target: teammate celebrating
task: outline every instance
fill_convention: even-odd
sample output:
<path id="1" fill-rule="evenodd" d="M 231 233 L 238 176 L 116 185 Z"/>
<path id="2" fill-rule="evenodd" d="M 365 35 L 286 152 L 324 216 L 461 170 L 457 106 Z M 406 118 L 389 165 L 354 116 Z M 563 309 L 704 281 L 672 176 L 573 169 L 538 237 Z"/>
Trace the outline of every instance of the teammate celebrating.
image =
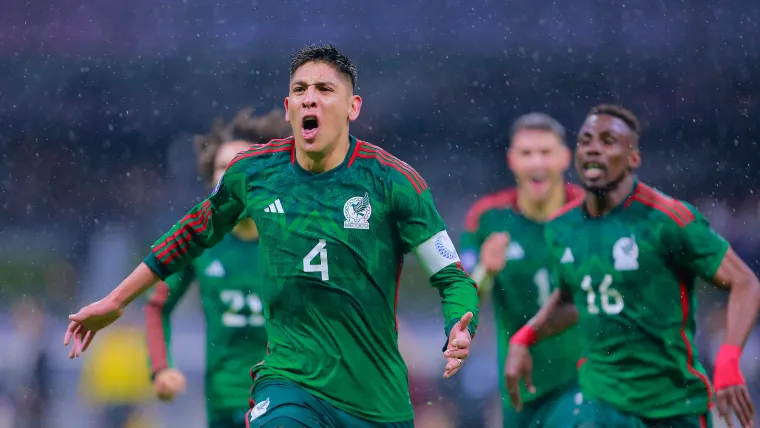
<path id="1" fill-rule="evenodd" d="M 581 409 L 581 418 L 596 427 L 705 427 L 710 425 L 708 409 L 715 399 L 720 415 L 730 423 L 733 412 L 745 427 L 752 426 L 754 409 L 739 368 L 739 358 L 760 306 L 760 284 L 757 278 L 723 238 L 713 231 L 706 220 L 693 206 L 665 195 L 638 181 L 634 173 L 641 163 L 638 142 L 640 131 L 638 119 L 630 112 L 617 106 L 603 105 L 593 108 L 580 129 L 574 164 L 586 190 L 585 200 L 568 209 L 547 226 L 546 239 L 554 258 L 555 274 L 559 287 L 539 313 L 511 339 L 507 365 L 509 393 L 515 406 L 521 408 L 518 380 L 531 371 L 528 347 L 572 325 L 580 316 L 580 327 L 587 339 L 586 362 L 580 367 L 580 385 L 587 401 Z M 730 291 L 726 336 L 716 358 L 714 380 L 715 395 L 694 346 L 696 302 L 695 289 L 697 276 Z"/>
<path id="2" fill-rule="evenodd" d="M 583 197 L 582 189 L 577 186 L 565 184 L 563 176 L 570 164 L 570 153 L 565 144 L 565 131 L 560 123 L 545 114 L 533 113 L 518 118 L 512 126 L 510 146 L 507 152 L 508 164 L 516 179 L 516 189 L 506 189 L 481 199 L 469 211 L 466 218 L 466 229 L 461 241 L 463 264 L 480 286 L 478 290 L 482 300 L 492 293 L 496 321 L 499 368 L 504 369 L 510 337 L 519 330 L 550 296 L 553 287 L 548 270 L 550 260 L 544 237 L 544 223 L 567 202 Z M 519 385 L 527 405 L 519 414 L 510 406 L 504 376 L 500 382 L 502 393 L 504 427 L 565 427 L 574 414 L 575 398 L 579 392 L 576 365 L 580 355 L 582 340 L 576 331 L 569 331 L 536 345 L 533 355 L 538 372 L 528 386 Z"/>
<path id="3" fill-rule="evenodd" d="M 264 358 L 266 347 L 266 336 L 259 289 L 265 273 L 259 262 L 260 258 L 257 227 L 250 218 L 244 218 L 215 246 L 207 250 L 177 273 L 158 283 L 145 309 L 147 334 L 154 388 L 159 399 L 169 401 L 184 390 L 186 382 L 183 373 L 172 364 L 170 314 L 193 282 L 198 282 L 206 323 L 206 376 L 205 381 L 207 416 L 209 428 L 243 427 L 248 406 L 248 393 L 250 382 L 245 378 L 251 366 Z M 199 174 L 210 189 L 220 180 L 229 162 L 238 154 L 253 145 L 286 135 L 290 132 L 282 110 L 274 110 L 262 117 L 251 117 L 251 109 L 242 110 L 229 125 L 217 120 L 209 134 L 197 137 L 195 141 Z"/>
<path id="4" fill-rule="evenodd" d="M 169 276 L 220 241 L 243 214 L 252 217 L 258 227 L 268 277 L 261 290 L 270 352 L 254 369 L 253 406 L 248 421 L 254 427 L 372 426 L 413 427 L 413 414 L 409 396 L 406 367 L 397 346 L 396 310 L 399 275 L 404 254 L 413 251 L 430 275 L 430 283 L 440 290 L 448 338 L 444 353 L 447 363 L 444 376 L 454 375 L 465 361 L 477 323 L 478 300 L 475 283 L 465 273 L 426 183 L 413 168 L 376 146 L 350 136 L 349 123 L 359 117 L 362 100 L 355 92 L 356 69 L 348 58 L 330 46 L 306 46 L 291 58 L 289 94 L 284 103 L 295 136 L 256 146 L 234 158 L 210 196 L 195 207 L 154 245 L 149 255 L 110 295 L 73 315 L 64 342 L 73 342 L 72 358 L 84 351 L 96 332 L 116 320 L 130 301 L 161 279 Z"/>

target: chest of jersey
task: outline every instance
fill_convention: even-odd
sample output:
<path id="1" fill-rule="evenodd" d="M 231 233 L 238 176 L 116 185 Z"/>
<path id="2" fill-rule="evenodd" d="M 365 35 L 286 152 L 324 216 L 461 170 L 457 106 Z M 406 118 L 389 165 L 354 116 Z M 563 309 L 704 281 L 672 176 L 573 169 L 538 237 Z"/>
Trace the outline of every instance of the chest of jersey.
<path id="1" fill-rule="evenodd" d="M 261 235 L 265 263 L 269 276 L 282 282 L 291 279 L 318 282 L 324 285 L 354 282 L 374 266 L 382 265 L 387 257 L 396 251 L 388 237 L 393 235 L 394 224 L 390 210 L 390 193 L 382 182 L 361 177 L 350 171 L 344 171 L 341 175 L 330 180 L 307 180 L 293 172 L 282 173 L 275 179 L 259 183 L 250 189 L 249 213 L 257 224 Z"/>
<path id="2" fill-rule="evenodd" d="M 652 324 L 669 317 L 660 317 L 674 313 L 674 308 L 678 308 L 679 291 L 677 273 L 671 268 L 667 252 L 663 249 L 657 223 L 643 217 L 622 213 L 614 217 L 601 220 L 588 219 L 580 223 L 560 228 L 559 245 L 555 250 L 559 259 L 558 271 L 562 282 L 572 290 L 579 309 L 589 315 L 614 316 L 625 312 L 627 316 L 652 318 Z"/>

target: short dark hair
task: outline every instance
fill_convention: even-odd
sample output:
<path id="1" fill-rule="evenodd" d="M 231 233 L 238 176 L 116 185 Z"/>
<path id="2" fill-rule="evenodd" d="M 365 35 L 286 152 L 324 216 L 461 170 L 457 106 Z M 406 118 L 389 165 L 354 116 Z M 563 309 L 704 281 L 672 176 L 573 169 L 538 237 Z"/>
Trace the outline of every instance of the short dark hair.
<path id="1" fill-rule="evenodd" d="M 605 104 L 601 104 L 594 107 L 589 111 L 588 116 L 597 115 L 606 115 L 614 117 L 624 122 L 635 134 L 640 135 L 641 133 L 641 126 L 638 117 L 631 111 L 619 105 Z"/>
<path id="2" fill-rule="evenodd" d="M 564 126 L 558 121 L 552 117 L 546 114 L 538 112 L 533 112 L 521 116 L 514 121 L 511 127 L 510 134 L 510 141 L 520 130 L 536 130 L 550 132 L 556 135 L 564 145 L 566 132 Z"/>
<path id="3" fill-rule="evenodd" d="M 357 69 L 350 59 L 338 50 L 337 48 L 330 44 L 324 45 L 318 45 L 310 44 L 300 49 L 292 55 L 290 65 L 290 77 L 292 78 L 296 71 L 305 64 L 311 62 L 323 62 L 331 65 L 336 68 L 339 72 L 349 77 L 351 81 L 353 90 L 356 90 L 357 76 Z"/>
<path id="4" fill-rule="evenodd" d="M 220 117 L 214 120 L 211 130 L 208 134 L 195 136 L 194 145 L 197 156 L 197 167 L 199 175 L 205 183 L 211 185 L 213 179 L 216 153 L 224 143 L 235 141 L 243 141 L 253 144 L 262 144 L 274 139 L 290 135 L 292 130 L 285 119 L 285 112 L 281 109 L 274 109 L 265 115 L 257 117 L 252 116 L 253 108 L 245 108 L 237 113 L 233 120 L 226 124 Z"/>

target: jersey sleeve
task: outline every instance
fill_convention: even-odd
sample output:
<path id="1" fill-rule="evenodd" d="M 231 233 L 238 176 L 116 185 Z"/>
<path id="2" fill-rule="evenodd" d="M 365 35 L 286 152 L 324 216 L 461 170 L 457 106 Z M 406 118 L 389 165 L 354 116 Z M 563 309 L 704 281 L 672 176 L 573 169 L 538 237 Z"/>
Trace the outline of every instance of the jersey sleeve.
<path id="1" fill-rule="evenodd" d="M 668 220 L 666 229 L 665 242 L 670 245 L 669 249 L 677 265 L 691 273 L 708 281 L 712 281 L 729 247 L 729 242 L 711 228 L 709 222 L 696 208 L 689 204 L 681 202 L 683 212 L 678 213 L 680 218 L 678 222 Z"/>
<path id="2" fill-rule="evenodd" d="M 470 333 L 474 336 L 477 325 L 478 305 L 477 286 L 462 268 L 459 256 L 447 232 L 446 227 L 435 206 L 431 192 L 421 178 L 417 181 L 404 177 L 400 177 L 392 183 L 392 201 L 402 246 L 405 253 L 413 252 L 429 276 L 431 285 L 437 288 L 441 297 L 445 322 L 445 330 L 447 337 L 456 322 L 468 311 L 474 315 L 469 327 Z M 419 177 L 415 171 L 414 176 Z"/>
<path id="3" fill-rule="evenodd" d="M 148 350 L 151 373 L 154 374 L 163 369 L 174 366 L 171 351 L 171 313 L 184 295 L 195 278 L 192 267 L 188 265 L 156 286 L 144 309 L 145 315 Z"/>
<path id="4" fill-rule="evenodd" d="M 149 254 L 145 257 L 144 262 L 162 280 L 173 274 L 208 248 L 212 247 L 231 231 L 238 220 L 245 213 L 246 175 L 244 167 L 245 161 L 238 162 L 234 159 L 209 197 L 194 207 L 164 235 L 155 242 Z M 238 155 L 239 158 L 246 155 Z"/>

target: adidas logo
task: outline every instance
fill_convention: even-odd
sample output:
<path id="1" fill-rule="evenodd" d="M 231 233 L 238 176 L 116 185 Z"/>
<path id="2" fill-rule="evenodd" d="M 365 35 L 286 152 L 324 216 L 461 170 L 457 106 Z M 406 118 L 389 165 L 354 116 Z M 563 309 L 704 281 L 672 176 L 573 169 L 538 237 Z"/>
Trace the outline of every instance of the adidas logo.
<path id="1" fill-rule="evenodd" d="M 218 260 L 214 260 L 205 270 L 205 275 L 211 277 L 225 277 L 225 271 L 222 265 Z"/>
<path id="2" fill-rule="evenodd" d="M 565 264 L 572 263 L 575 261 L 572 253 L 569 247 L 567 247 L 560 261 L 561 264 Z"/>
<path id="3" fill-rule="evenodd" d="M 266 208 L 264 210 L 265 212 L 278 213 L 283 214 L 284 212 L 281 203 L 279 199 L 277 199 Z"/>

